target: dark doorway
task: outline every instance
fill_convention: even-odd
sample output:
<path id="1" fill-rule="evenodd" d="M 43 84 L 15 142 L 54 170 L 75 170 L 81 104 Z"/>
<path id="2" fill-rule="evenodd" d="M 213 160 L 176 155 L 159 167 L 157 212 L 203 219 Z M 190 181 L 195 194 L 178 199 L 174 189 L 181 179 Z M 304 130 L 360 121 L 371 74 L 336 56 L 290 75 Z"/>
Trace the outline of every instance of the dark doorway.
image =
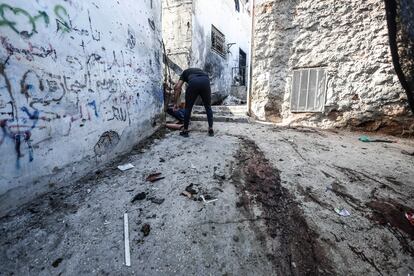
<path id="1" fill-rule="evenodd" d="M 241 49 L 239 49 L 239 74 L 241 78 L 241 85 L 244 86 L 246 85 L 246 73 L 247 57 L 246 53 Z"/>

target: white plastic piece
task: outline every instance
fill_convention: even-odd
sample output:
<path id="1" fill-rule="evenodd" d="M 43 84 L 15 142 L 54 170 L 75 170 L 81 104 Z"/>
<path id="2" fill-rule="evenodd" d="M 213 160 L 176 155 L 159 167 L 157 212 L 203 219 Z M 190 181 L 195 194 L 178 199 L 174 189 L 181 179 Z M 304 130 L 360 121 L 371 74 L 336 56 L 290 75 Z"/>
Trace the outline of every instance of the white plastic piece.
<path id="1" fill-rule="evenodd" d="M 125 262 L 126 266 L 130 267 L 131 266 L 130 253 L 129 237 L 128 222 L 128 215 L 126 212 L 124 215 L 124 231 L 125 249 Z"/>

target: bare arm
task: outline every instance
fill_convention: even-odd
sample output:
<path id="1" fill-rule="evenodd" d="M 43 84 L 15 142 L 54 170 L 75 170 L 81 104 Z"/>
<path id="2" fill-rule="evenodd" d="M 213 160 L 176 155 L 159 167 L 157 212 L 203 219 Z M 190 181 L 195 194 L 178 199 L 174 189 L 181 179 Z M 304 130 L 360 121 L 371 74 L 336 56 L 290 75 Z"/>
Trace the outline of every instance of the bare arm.
<path id="1" fill-rule="evenodd" d="M 175 95 L 174 102 L 177 107 L 179 104 L 179 100 L 184 82 L 181 80 L 180 80 L 175 84 L 174 89 Z"/>

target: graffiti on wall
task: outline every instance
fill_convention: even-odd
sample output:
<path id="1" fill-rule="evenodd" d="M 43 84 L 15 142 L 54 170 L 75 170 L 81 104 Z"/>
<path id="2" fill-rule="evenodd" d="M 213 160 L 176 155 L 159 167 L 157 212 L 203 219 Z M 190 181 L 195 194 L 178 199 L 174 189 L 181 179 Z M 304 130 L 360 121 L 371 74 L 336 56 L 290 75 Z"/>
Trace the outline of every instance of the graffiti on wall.
<path id="1" fill-rule="evenodd" d="M 72 17 L 75 12 L 64 6 L 67 2 L 49 7 L 43 7 L 39 10 L 25 9 L 14 4 L 0 3 L 0 29 L 9 30 L 0 34 L 0 148 L 12 146 L 16 154 L 16 168 L 20 168 L 23 161 L 32 162 L 36 157 L 35 152 L 38 144 L 58 135 L 72 137 L 88 124 L 87 130 L 97 124 L 120 125 L 130 126 L 143 104 L 142 100 L 145 93 L 149 94 L 162 106 L 159 95 L 153 95 L 153 86 L 148 84 L 148 79 L 158 79 L 153 75 L 160 65 L 156 56 L 148 61 L 147 57 L 141 59 L 133 52 L 138 44 L 137 31 L 129 27 L 125 32 L 124 48 L 120 47 L 110 51 L 107 45 L 102 43 L 103 32 L 95 27 L 91 12 L 87 9 L 82 13 Z M 61 37 L 66 35 L 74 48 L 73 51 L 62 51 Z M 55 33 L 55 39 L 43 39 L 45 34 Z M 101 142 L 108 145 L 106 135 Z M 119 137 L 108 135 L 116 141 Z M 96 151 L 105 146 L 99 146 Z"/>

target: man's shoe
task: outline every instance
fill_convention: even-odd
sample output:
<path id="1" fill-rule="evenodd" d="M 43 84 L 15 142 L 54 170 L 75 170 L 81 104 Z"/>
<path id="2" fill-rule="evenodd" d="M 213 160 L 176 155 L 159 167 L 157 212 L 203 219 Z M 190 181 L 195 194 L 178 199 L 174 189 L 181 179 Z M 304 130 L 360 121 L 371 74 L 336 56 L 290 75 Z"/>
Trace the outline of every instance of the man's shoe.
<path id="1" fill-rule="evenodd" d="M 189 137 L 189 135 L 188 131 L 183 130 L 183 131 L 180 132 L 179 135 L 185 137 Z"/>
<path id="2" fill-rule="evenodd" d="M 214 130 L 213 129 L 209 129 L 208 132 L 209 137 L 210 136 L 214 136 Z"/>

